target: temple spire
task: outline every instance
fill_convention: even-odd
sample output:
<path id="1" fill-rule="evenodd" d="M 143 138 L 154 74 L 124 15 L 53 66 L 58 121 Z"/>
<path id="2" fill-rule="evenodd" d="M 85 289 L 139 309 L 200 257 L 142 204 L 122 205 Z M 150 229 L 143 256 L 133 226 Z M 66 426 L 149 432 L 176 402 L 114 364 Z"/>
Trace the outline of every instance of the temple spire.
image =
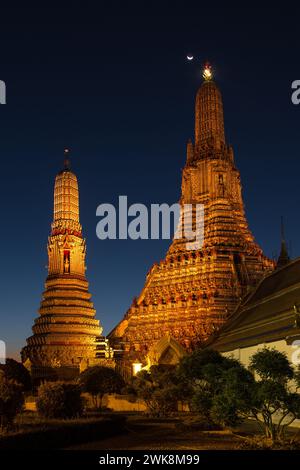
<path id="1" fill-rule="evenodd" d="M 71 168 L 69 156 L 69 149 L 65 149 L 64 152 L 65 157 L 64 162 L 64 169 L 56 175 L 54 189 L 54 215 L 52 227 L 52 231 L 57 234 L 59 230 L 63 232 L 67 229 L 76 230 L 77 233 L 81 233 L 81 226 L 79 220 L 79 194 L 77 176 L 69 169 Z"/>
<path id="2" fill-rule="evenodd" d="M 239 171 L 234 164 L 233 149 L 225 144 L 222 100 L 220 91 L 214 82 L 211 67 L 206 65 L 203 71 L 203 81 L 197 94 L 196 103 L 195 142 L 187 141 L 187 160 L 182 172 L 181 196 L 180 201 L 181 211 L 175 235 L 164 260 L 152 267 L 148 273 L 144 287 L 119 324 L 108 336 L 116 349 L 122 348 L 118 359 L 121 369 L 125 371 L 135 370 L 132 364 L 138 362 L 150 366 L 154 364 L 176 364 L 180 360 L 182 347 L 189 351 L 199 346 L 223 324 L 240 303 L 240 299 L 267 273 L 273 270 L 275 263 L 267 258 L 254 240 L 245 215 Z"/>
<path id="3" fill-rule="evenodd" d="M 285 237 L 284 224 L 283 217 L 281 217 L 281 249 L 280 254 L 277 261 L 277 268 L 279 268 L 289 263 L 290 262 L 290 258 L 288 252 Z"/>
<path id="4" fill-rule="evenodd" d="M 64 151 L 64 170 L 70 171 L 69 170 L 71 169 L 70 154 L 70 150 L 69 148 L 65 148 Z"/>
<path id="5" fill-rule="evenodd" d="M 217 151 L 221 150 L 225 144 L 224 120 L 223 113 L 223 106 L 221 93 L 214 81 L 212 68 L 210 64 L 206 63 L 203 69 L 202 75 L 204 80 L 197 93 L 195 107 L 195 148 L 199 155 L 204 147 L 210 147 Z"/>
<path id="6" fill-rule="evenodd" d="M 55 176 L 54 193 L 54 215 L 47 247 L 48 255 L 48 272 L 39 312 L 39 316 L 34 322 L 33 329 L 33 335 L 27 339 L 27 345 L 22 351 L 22 361 L 30 360 L 36 378 L 47 380 L 57 376 L 60 367 L 59 377 L 68 379 L 79 373 L 85 364 L 93 365 L 96 356 L 97 338 L 102 334 L 102 328 L 99 321 L 95 317 L 96 312 L 94 308 L 88 288 L 88 282 L 86 278 L 86 242 L 82 235 L 82 229 L 79 219 L 79 193 L 77 177 L 69 168 L 68 149 L 64 149 L 65 159 L 64 169 Z"/>

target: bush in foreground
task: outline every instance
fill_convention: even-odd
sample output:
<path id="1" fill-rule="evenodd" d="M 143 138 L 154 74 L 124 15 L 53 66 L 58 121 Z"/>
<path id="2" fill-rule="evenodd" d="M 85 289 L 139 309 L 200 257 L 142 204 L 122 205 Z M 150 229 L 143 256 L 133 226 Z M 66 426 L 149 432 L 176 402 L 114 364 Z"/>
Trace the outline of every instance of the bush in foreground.
<path id="1" fill-rule="evenodd" d="M 187 394 L 187 387 L 185 383 L 180 381 L 175 367 L 167 365 L 152 365 L 149 371 L 145 370 L 140 371 L 133 379 L 131 387 L 132 387 L 138 397 L 144 401 L 151 416 L 162 417 L 168 416 L 173 412 L 177 411 L 178 407 L 178 401 L 185 397 Z"/>
<path id="2" fill-rule="evenodd" d="M 7 358 L 5 364 L 0 365 L 0 368 L 4 373 L 7 379 L 12 380 L 22 385 L 25 392 L 31 390 L 32 385 L 31 381 L 31 377 L 29 372 L 23 364 L 11 358 Z"/>
<path id="3" fill-rule="evenodd" d="M 119 393 L 124 386 L 124 382 L 121 376 L 113 369 L 108 367 L 102 366 L 95 366 L 85 370 L 85 371 L 81 373 L 79 379 L 79 383 L 83 392 L 89 393 L 92 397 L 95 408 L 102 409 L 103 398 L 105 394 L 114 393 Z"/>
<path id="4" fill-rule="evenodd" d="M 22 391 L 22 386 L 14 381 L 7 378 L 2 370 L 0 372 L 0 421 L 1 429 L 7 429 L 12 426 L 15 417 L 22 409 L 24 401 L 24 397 Z"/>
<path id="5" fill-rule="evenodd" d="M 81 391 L 77 384 L 70 383 L 56 382 L 54 383 L 46 383 L 41 385 L 38 390 L 38 395 L 36 403 L 38 413 L 45 418 L 56 418 L 69 419 L 82 416 L 83 410 L 83 400 L 81 396 Z"/>
<path id="6" fill-rule="evenodd" d="M 299 373 L 292 367 L 285 354 L 274 349 L 263 348 L 252 356 L 248 371 L 239 361 L 224 357 L 216 351 L 202 350 L 195 351 L 189 356 L 182 359 L 179 369 L 180 375 L 188 381 L 193 389 L 191 404 L 194 410 L 202 416 L 209 422 L 219 423 L 225 426 L 235 426 L 245 419 L 251 418 L 256 421 L 265 435 L 266 439 L 273 443 L 283 441 L 287 427 L 293 423 L 296 419 L 300 419 L 300 395 L 295 391 L 295 387 L 299 386 Z"/>

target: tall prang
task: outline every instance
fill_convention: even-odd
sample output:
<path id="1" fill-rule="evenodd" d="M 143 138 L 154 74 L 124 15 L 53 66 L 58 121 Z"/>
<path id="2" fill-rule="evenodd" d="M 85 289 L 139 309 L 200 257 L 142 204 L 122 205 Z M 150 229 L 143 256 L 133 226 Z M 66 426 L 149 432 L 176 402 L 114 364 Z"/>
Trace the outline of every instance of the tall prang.
<path id="1" fill-rule="evenodd" d="M 111 342 L 123 350 L 120 366 L 129 375 L 133 364 L 137 364 L 141 367 L 155 363 L 176 363 L 180 356 L 202 342 L 222 325 L 237 306 L 243 296 L 268 272 L 274 268 L 274 262 L 267 258 L 254 240 L 245 216 L 239 170 L 235 166 L 233 148 L 226 144 L 224 125 L 222 97 L 219 89 L 213 79 L 211 67 L 208 63 L 204 69 L 203 76 L 204 80 L 197 92 L 195 106 L 195 135 L 194 144 L 190 139 L 187 145 L 187 158 L 182 177 L 181 208 L 186 204 L 204 204 L 204 242 L 202 248 L 193 250 L 187 249 L 187 240 L 183 237 L 178 239 L 174 238 L 165 258 L 157 264 L 153 265 L 147 276 L 144 288 L 138 297 L 133 302 L 123 319 L 109 335 Z M 193 210 L 193 227 L 196 222 Z"/>
<path id="2" fill-rule="evenodd" d="M 95 317 L 96 312 L 91 301 L 91 295 L 88 290 L 88 282 L 85 274 L 86 242 L 82 235 L 82 228 L 79 218 L 79 194 L 77 177 L 71 170 L 68 155 L 68 148 L 65 153 L 64 169 L 56 175 L 54 190 L 54 212 L 50 235 L 48 241 L 48 274 L 39 311 L 40 316 L 35 321 L 32 329 L 34 334 L 27 339 L 27 344 L 21 352 L 23 362 L 29 361 L 33 366 L 50 368 L 79 367 L 83 362 L 87 365 L 93 362 L 96 356 L 96 340 L 103 331 L 99 321 Z"/>

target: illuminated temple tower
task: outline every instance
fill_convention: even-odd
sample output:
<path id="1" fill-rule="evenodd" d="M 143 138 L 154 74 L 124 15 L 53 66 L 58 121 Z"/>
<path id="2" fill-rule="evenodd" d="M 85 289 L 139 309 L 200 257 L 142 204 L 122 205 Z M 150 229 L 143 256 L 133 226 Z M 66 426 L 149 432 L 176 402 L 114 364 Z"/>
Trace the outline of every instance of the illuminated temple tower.
<path id="1" fill-rule="evenodd" d="M 86 244 L 82 234 L 82 229 L 79 219 L 79 199 L 78 184 L 76 176 L 70 169 L 70 163 L 65 149 L 65 156 L 64 169 L 58 173 L 55 180 L 54 195 L 54 215 L 51 230 L 51 234 L 48 240 L 48 275 L 39 312 L 40 316 L 35 320 L 33 328 L 33 336 L 27 339 L 27 345 L 22 351 L 22 358 L 25 363 L 28 359 L 32 365 L 51 368 L 70 367 L 76 367 L 83 363 L 88 364 L 96 358 L 96 345 L 95 341 L 102 331 L 99 321 L 95 319 L 95 311 L 88 288 L 88 282 L 85 275 Z"/>
<path id="2" fill-rule="evenodd" d="M 191 349 L 204 340 L 221 326 L 237 306 L 242 296 L 260 280 L 263 275 L 273 269 L 274 263 L 265 256 L 249 230 L 244 210 L 239 172 L 235 166 L 233 150 L 226 142 L 224 130 L 223 107 L 221 93 L 212 78 L 211 68 L 207 64 L 203 73 L 204 80 L 197 93 L 195 107 L 195 135 L 194 144 L 190 139 L 187 145 L 187 158 L 182 177 L 181 205 L 200 203 L 204 205 L 204 243 L 201 249 L 187 250 L 187 240 L 183 238 L 173 240 L 165 259 L 153 265 L 147 276 L 144 288 L 138 297 L 133 302 L 123 319 L 110 334 L 110 340 L 123 351 L 120 367 L 129 374 L 133 364 L 140 367 L 154 363 L 175 363 L 186 349 Z"/>

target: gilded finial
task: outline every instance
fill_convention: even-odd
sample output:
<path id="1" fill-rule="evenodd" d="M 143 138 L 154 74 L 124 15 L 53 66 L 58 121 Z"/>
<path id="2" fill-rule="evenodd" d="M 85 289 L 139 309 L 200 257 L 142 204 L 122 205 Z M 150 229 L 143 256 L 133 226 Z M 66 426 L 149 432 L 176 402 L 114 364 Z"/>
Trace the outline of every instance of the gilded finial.
<path id="1" fill-rule="evenodd" d="M 202 75 L 205 81 L 211 81 L 213 77 L 212 68 L 209 62 L 206 62 L 203 70 Z"/>

